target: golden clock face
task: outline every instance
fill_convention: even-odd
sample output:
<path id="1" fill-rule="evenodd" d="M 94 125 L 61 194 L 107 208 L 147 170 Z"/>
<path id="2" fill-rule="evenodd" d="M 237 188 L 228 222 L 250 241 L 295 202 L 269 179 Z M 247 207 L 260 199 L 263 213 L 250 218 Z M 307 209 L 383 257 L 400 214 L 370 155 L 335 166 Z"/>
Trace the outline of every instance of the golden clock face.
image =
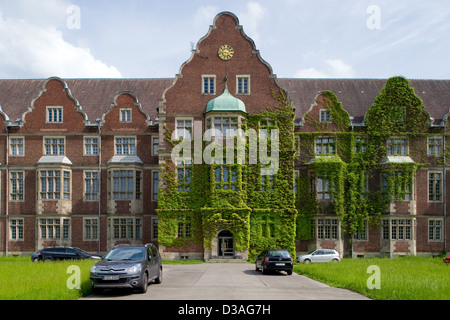
<path id="1" fill-rule="evenodd" d="M 221 59 L 225 61 L 229 60 L 233 57 L 234 53 L 234 49 L 229 45 L 224 45 L 222 46 L 221 46 L 218 52 L 218 54 Z"/>

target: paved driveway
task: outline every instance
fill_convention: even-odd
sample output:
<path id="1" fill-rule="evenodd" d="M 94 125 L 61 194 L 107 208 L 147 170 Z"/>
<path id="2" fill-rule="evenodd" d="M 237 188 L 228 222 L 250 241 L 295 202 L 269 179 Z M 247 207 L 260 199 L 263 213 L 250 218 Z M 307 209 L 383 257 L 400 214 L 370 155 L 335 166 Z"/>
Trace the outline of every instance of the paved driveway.
<path id="1" fill-rule="evenodd" d="M 189 265 L 163 265 L 163 280 L 161 284 L 150 284 L 146 294 L 138 294 L 127 291 L 105 291 L 100 295 L 93 295 L 83 299 L 144 300 L 313 300 L 367 300 L 368 298 L 348 290 L 333 288 L 295 273 L 289 276 L 284 273 L 278 273 L 263 275 L 259 271 L 255 271 L 254 265 L 249 263 L 205 263 Z"/>

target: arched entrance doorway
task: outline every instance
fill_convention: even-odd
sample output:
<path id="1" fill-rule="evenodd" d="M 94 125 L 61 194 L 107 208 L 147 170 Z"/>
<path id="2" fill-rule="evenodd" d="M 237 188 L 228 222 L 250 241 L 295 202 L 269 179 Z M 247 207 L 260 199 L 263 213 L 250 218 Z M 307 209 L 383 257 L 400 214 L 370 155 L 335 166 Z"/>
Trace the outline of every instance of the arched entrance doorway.
<path id="1" fill-rule="evenodd" d="M 221 258 L 234 258 L 234 240 L 233 235 L 230 231 L 226 230 L 224 230 L 219 233 L 217 237 L 218 239 L 218 257 Z"/>

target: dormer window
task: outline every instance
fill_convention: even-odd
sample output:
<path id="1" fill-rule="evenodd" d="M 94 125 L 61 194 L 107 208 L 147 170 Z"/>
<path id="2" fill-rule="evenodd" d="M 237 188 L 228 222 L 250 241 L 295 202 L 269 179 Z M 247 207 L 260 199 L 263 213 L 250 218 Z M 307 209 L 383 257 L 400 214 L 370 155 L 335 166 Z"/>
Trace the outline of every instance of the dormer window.
<path id="1" fill-rule="evenodd" d="M 121 109 L 120 110 L 120 122 L 130 123 L 132 118 L 132 110 L 128 108 L 123 108 Z"/>
<path id="2" fill-rule="evenodd" d="M 328 123 L 332 121 L 331 120 L 330 111 L 327 109 L 321 109 L 320 112 L 320 122 L 324 123 Z"/>
<path id="3" fill-rule="evenodd" d="M 215 94 L 215 82 L 216 76 L 214 75 L 206 75 L 202 76 L 202 83 L 203 87 L 202 92 L 204 94 Z"/>

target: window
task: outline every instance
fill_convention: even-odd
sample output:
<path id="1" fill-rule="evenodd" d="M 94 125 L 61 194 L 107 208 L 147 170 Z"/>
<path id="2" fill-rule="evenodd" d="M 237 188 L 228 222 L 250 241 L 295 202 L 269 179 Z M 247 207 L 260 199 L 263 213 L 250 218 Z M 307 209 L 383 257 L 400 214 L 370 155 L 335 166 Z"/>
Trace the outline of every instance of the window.
<path id="1" fill-rule="evenodd" d="M 267 137 L 271 139 L 275 138 L 275 133 L 276 131 L 272 129 L 278 129 L 274 127 L 276 126 L 276 121 L 271 119 L 262 119 L 260 122 L 260 138 L 267 138 Z"/>
<path id="2" fill-rule="evenodd" d="M 98 155 L 98 148 L 99 146 L 97 137 L 87 137 L 84 139 L 85 151 L 85 155 Z"/>
<path id="3" fill-rule="evenodd" d="M 191 189 L 190 185 L 191 181 L 191 172 L 192 166 L 191 162 L 177 162 L 177 171 L 178 187 L 178 191 L 182 192 L 183 191 L 190 191 Z"/>
<path id="4" fill-rule="evenodd" d="M 156 156 L 157 154 L 158 156 L 159 148 L 159 138 L 157 137 L 152 137 L 152 155 Z"/>
<path id="5" fill-rule="evenodd" d="M 298 186 L 298 182 L 300 174 L 298 170 L 295 170 L 294 173 L 294 183 L 293 188 L 294 194 L 294 198 L 297 198 Z"/>
<path id="6" fill-rule="evenodd" d="M 236 166 L 228 165 L 219 165 L 214 169 L 215 171 L 215 181 L 216 189 L 229 190 L 234 190 L 236 189 L 237 177 L 237 171 Z"/>
<path id="7" fill-rule="evenodd" d="M 320 137 L 316 139 L 316 155 L 336 154 L 335 153 L 335 139 L 330 137 Z"/>
<path id="8" fill-rule="evenodd" d="M 84 199 L 87 201 L 94 201 L 98 200 L 99 184 L 99 176 L 98 171 L 85 171 L 85 190 Z"/>
<path id="9" fill-rule="evenodd" d="M 357 231 L 356 232 L 353 236 L 353 239 L 358 240 L 368 240 L 367 231 L 367 219 L 362 226 L 358 227 Z"/>
<path id="10" fill-rule="evenodd" d="M 142 171 L 126 170 L 112 170 L 112 198 L 118 200 L 130 200 L 134 199 L 139 200 L 141 199 L 142 181 Z"/>
<path id="11" fill-rule="evenodd" d="M 324 200 L 328 200 L 332 199 L 330 184 L 331 184 L 329 179 L 322 178 L 318 177 L 320 178 L 317 178 L 317 199 Z"/>
<path id="12" fill-rule="evenodd" d="M 406 119 L 406 108 L 403 106 L 395 106 L 391 108 L 389 118 L 391 123 L 404 123 Z"/>
<path id="13" fill-rule="evenodd" d="M 10 240 L 24 240 L 24 220 L 22 219 L 10 219 Z"/>
<path id="14" fill-rule="evenodd" d="M 10 155 L 13 156 L 23 156 L 24 154 L 24 138 L 22 137 L 10 137 Z"/>
<path id="15" fill-rule="evenodd" d="M 386 240 L 412 240 L 412 219 L 395 219 L 389 220 L 385 219 L 387 220 L 383 220 L 382 227 L 382 238 Z"/>
<path id="16" fill-rule="evenodd" d="M 44 138 L 44 143 L 45 155 L 64 155 L 65 153 L 65 139 L 62 137 L 56 137 L 52 138 Z"/>
<path id="17" fill-rule="evenodd" d="M 70 223 L 70 219 L 58 218 L 52 219 L 39 219 L 40 239 L 47 240 L 69 239 Z"/>
<path id="18" fill-rule="evenodd" d="M 403 156 L 408 155 L 408 139 L 404 138 L 392 138 L 387 140 L 387 153 L 388 155 L 397 156 Z"/>
<path id="19" fill-rule="evenodd" d="M 11 170 L 10 175 L 10 200 L 13 201 L 23 201 L 24 199 L 24 172 L 20 171 L 16 172 Z"/>
<path id="20" fill-rule="evenodd" d="M 116 155 L 135 155 L 136 153 L 136 139 L 133 137 L 118 137 L 115 139 L 116 145 Z"/>
<path id="21" fill-rule="evenodd" d="M 327 109 L 321 109 L 320 112 L 320 122 L 325 123 L 330 123 L 331 121 L 330 111 Z"/>
<path id="22" fill-rule="evenodd" d="M 155 201 L 158 199 L 159 180 L 159 175 L 158 171 L 153 171 L 152 176 L 152 196 L 152 200 Z"/>
<path id="23" fill-rule="evenodd" d="M 152 238 L 153 240 L 157 240 L 158 238 L 158 226 L 159 222 L 158 218 L 153 218 L 152 221 Z"/>
<path id="24" fill-rule="evenodd" d="M 390 172 L 383 172 L 382 176 L 383 182 L 382 181 L 383 187 L 383 195 L 385 199 L 396 200 L 412 200 L 412 178 L 410 178 L 403 173 L 399 171 L 394 171 Z"/>
<path id="25" fill-rule="evenodd" d="M 82 221 L 84 221 L 84 240 L 98 240 L 98 218 L 86 218 Z"/>
<path id="26" fill-rule="evenodd" d="M 63 107 L 47 107 L 47 123 L 62 123 L 63 121 Z"/>
<path id="27" fill-rule="evenodd" d="M 177 138 L 181 140 L 186 138 L 187 139 L 193 139 L 192 132 L 192 123 L 193 123 L 192 119 L 176 119 L 176 134 Z"/>
<path id="28" fill-rule="evenodd" d="M 367 147 L 367 139 L 365 138 L 358 137 L 355 139 L 354 152 L 357 153 L 366 153 Z"/>
<path id="29" fill-rule="evenodd" d="M 339 224 L 338 219 L 318 219 L 317 222 L 317 239 L 322 239 L 320 240 L 329 239 L 337 240 L 338 238 L 338 228 Z"/>
<path id="30" fill-rule="evenodd" d="M 428 189 L 429 201 L 441 201 L 442 199 L 442 173 L 436 172 L 429 172 L 428 177 L 428 183 L 429 187 Z"/>
<path id="31" fill-rule="evenodd" d="M 132 110 L 127 108 L 128 109 L 122 108 L 120 110 L 120 122 L 124 122 L 128 123 L 132 121 Z"/>
<path id="32" fill-rule="evenodd" d="M 236 77 L 237 81 L 237 94 L 249 94 L 250 92 L 250 76 L 238 76 Z"/>
<path id="33" fill-rule="evenodd" d="M 180 216 L 178 218 L 178 229 L 177 236 L 180 238 L 187 238 L 191 237 L 191 221 L 190 217 L 186 217 Z"/>
<path id="34" fill-rule="evenodd" d="M 70 171 L 61 170 L 40 170 L 40 199 L 47 200 L 70 199 Z"/>
<path id="35" fill-rule="evenodd" d="M 238 117 L 214 117 L 206 120 L 206 128 L 209 129 L 213 129 L 218 131 L 221 133 L 222 137 L 229 137 L 236 136 L 237 134 L 236 130 L 238 129 Z M 212 136 L 215 136 L 215 131 L 213 131 Z"/>
<path id="36" fill-rule="evenodd" d="M 433 241 L 441 241 L 442 239 L 442 220 L 440 220 L 430 219 L 428 222 L 428 240 Z"/>
<path id="37" fill-rule="evenodd" d="M 443 138 L 434 136 L 435 137 L 428 137 L 428 155 L 431 156 L 440 156 L 442 153 L 442 148 L 443 142 L 442 144 L 442 139 Z"/>
<path id="38" fill-rule="evenodd" d="M 262 175 L 261 178 L 261 191 L 273 191 L 274 189 L 274 175 Z"/>
<path id="39" fill-rule="evenodd" d="M 215 94 L 215 78 L 217 78 L 213 75 L 206 75 L 202 76 L 202 82 L 203 88 L 202 90 L 203 94 Z"/>
<path id="40" fill-rule="evenodd" d="M 113 234 L 113 238 L 117 240 L 121 240 L 125 239 L 130 240 L 137 240 L 142 238 L 142 219 L 138 218 L 113 218 L 112 221 Z"/>

